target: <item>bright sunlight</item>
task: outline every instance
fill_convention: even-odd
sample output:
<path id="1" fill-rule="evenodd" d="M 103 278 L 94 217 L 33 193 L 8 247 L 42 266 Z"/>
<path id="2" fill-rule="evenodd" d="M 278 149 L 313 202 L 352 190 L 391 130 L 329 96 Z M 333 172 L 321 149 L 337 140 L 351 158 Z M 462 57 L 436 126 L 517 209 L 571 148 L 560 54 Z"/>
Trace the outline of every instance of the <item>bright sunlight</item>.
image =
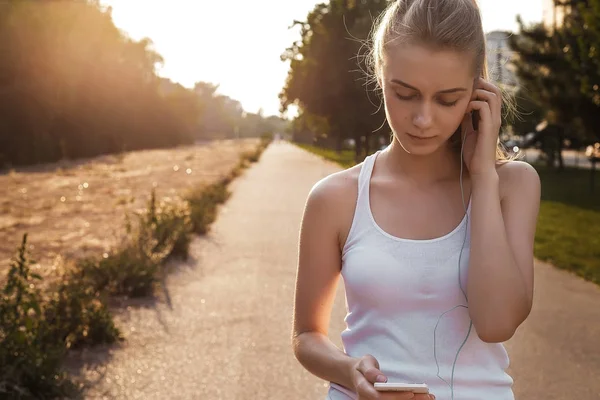
<path id="1" fill-rule="evenodd" d="M 155 48 L 164 58 L 164 65 L 158 73 L 190 88 L 199 80 L 220 84 L 219 92 L 240 101 L 247 112 L 257 112 L 261 107 L 266 115 L 278 114 L 279 106 L 278 95 L 287 77 L 288 64 L 280 61 L 280 55 L 299 35 L 299 29 L 288 29 L 294 20 L 302 20 L 318 2 L 314 0 L 256 0 L 251 2 L 236 0 L 226 2 L 198 0 L 101 0 L 102 4 L 113 6 L 114 23 L 136 40 L 147 36 L 154 42 Z M 514 10 L 518 10 L 526 22 L 542 20 L 542 0 L 530 0 L 526 2 L 515 0 L 500 2 L 493 0 L 480 0 L 486 31 L 501 29 L 513 31 L 517 29 Z"/>

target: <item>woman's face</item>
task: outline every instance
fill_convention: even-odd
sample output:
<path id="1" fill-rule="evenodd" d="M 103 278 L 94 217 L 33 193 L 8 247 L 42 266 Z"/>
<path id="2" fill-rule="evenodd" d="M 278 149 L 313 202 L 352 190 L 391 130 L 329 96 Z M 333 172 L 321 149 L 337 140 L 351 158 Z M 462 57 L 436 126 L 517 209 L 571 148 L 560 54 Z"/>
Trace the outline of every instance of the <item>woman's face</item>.
<path id="1" fill-rule="evenodd" d="M 396 139 L 408 153 L 419 155 L 427 155 L 447 146 L 447 142 L 465 118 L 465 113 L 472 96 L 474 80 L 471 55 L 452 51 L 435 51 L 423 46 L 412 45 L 399 47 L 390 51 L 385 57 L 382 68 L 381 83 L 383 90 L 387 118 Z"/>

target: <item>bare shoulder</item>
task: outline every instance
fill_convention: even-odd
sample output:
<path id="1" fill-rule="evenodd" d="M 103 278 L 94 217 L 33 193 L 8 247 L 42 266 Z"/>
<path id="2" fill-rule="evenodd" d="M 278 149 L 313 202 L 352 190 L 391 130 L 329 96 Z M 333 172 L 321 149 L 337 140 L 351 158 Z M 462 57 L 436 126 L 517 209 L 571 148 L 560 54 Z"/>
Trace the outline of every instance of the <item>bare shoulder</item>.
<path id="1" fill-rule="evenodd" d="M 345 237 L 350 228 L 358 194 L 358 179 L 362 165 L 362 163 L 345 170 L 331 174 L 317 182 L 312 188 L 308 196 L 305 217 L 317 218 L 323 223 L 327 222 L 336 230 L 339 236 L 340 243 L 345 242 Z"/>
<path id="2" fill-rule="evenodd" d="M 358 178 L 362 164 L 359 164 L 348 169 L 338 172 L 329 175 L 317 182 L 312 188 L 309 195 L 309 201 L 324 203 L 337 203 L 347 197 L 343 195 L 352 194 L 352 191 L 357 192 L 357 186 Z"/>
<path id="3" fill-rule="evenodd" d="M 530 196 L 539 196 L 541 184 L 539 175 L 536 169 L 530 164 L 524 161 L 512 160 L 514 161 L 508 161 L 498 164 L 497 169 L 499 178 L 501 198 L 505 198 L 511 194 L 519 192 L 523 194 L 529 193 Z"/>

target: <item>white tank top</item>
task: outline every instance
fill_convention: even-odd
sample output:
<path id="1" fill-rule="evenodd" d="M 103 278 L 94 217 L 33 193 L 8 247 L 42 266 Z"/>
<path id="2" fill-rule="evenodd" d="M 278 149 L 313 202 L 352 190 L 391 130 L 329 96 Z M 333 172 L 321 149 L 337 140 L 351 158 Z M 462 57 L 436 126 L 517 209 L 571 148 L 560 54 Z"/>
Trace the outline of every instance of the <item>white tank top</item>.
<path id="1" fill-rule="evenodd" d="M 345 284 L 347 315 L 345 319 L 347 327 L 342 333 L 343 350 L 353 358 L 371 354 L 379 361 L 380 368 L 388 377 L 388 382 L 426 383 L 439 400 L 451 400 L 450 384 L 453 364 L 459 348 L 465 340 L 470 322 L 467 308 L 459 307 L 445 314 L 439 321 L 435 336 L 435 355 L 438 361 L 437 366 L 434 355 L 434 327 L 443 313 L 459 305 L 467 305 L 458 283 L 458 263 L 460 250 L 464 243 L 461 259 L 461 279 L 465 292 L 470 248 L 470 232 L 467 216 L 450 233 L 434 239 L 416 240 L 395 237 L 382 230 L 374 220 L 370 205 L 370 179 L 378 152 L 365 159 L 358 178 L 358 198 L 352 224 L 342 252 L 342 276 Z M 513 400 L 512 379 L 506 372 L 510 361 L 503 345 L 482 342 L 473 327 L 458 357 L 454 374 L 454 400 Z M 327 399 L 338 400 L 357 399 L 357 395 L 345 388 L 331 382 Z M 471 208 L 469 203 L 467 215 Z"/>

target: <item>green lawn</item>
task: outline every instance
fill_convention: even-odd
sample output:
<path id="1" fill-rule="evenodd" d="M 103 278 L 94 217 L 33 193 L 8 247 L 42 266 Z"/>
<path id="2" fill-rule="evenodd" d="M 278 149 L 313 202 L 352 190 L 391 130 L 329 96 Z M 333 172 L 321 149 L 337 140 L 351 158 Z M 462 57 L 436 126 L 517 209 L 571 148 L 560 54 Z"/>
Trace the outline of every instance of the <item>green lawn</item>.
<path id="1" fill-rule="evenodd" d="M 339 153 L 333 150 L 322 148 L 313 145 L 294 143 L 298 146 L 304 149 L 320 156 L 326 159 L 337 163 L 343 167 L 348 168 L 355 165 L 354 158 L 354 150 L 345 150 Z"/>
<path id="2" fill-rule="evenodd" d="M 600 285 L 600 170 L 597 174 L 595 195 L 590 192 L 590 170 L 571 168 L 558 172 L 536 165 L 542 184 L 542 197 L 534 250 L 536 258 L 549 262 L 559 268 L 568 270 L 588 280 Z M 354 151 L 344 151 L 339 154 L 333 150 L 323 149 L 315 146 L 299 144 L 300 147 L 337 163 L 346 168 L 354 165 Z"/>
<path id="3" fill-rule="evenodd" d="M 547 261 L 560 268 L 569 270 L 590 281 L 600 284 L 600 172 L 597 173 L 595 195 L 590 194 L 590 170 L 570 168 L 560 172 L 552 171 L 542 167 L 536 166 L 542 182 L 542 201 L 536 234 L 535 253 L 537 258 Z"/>

